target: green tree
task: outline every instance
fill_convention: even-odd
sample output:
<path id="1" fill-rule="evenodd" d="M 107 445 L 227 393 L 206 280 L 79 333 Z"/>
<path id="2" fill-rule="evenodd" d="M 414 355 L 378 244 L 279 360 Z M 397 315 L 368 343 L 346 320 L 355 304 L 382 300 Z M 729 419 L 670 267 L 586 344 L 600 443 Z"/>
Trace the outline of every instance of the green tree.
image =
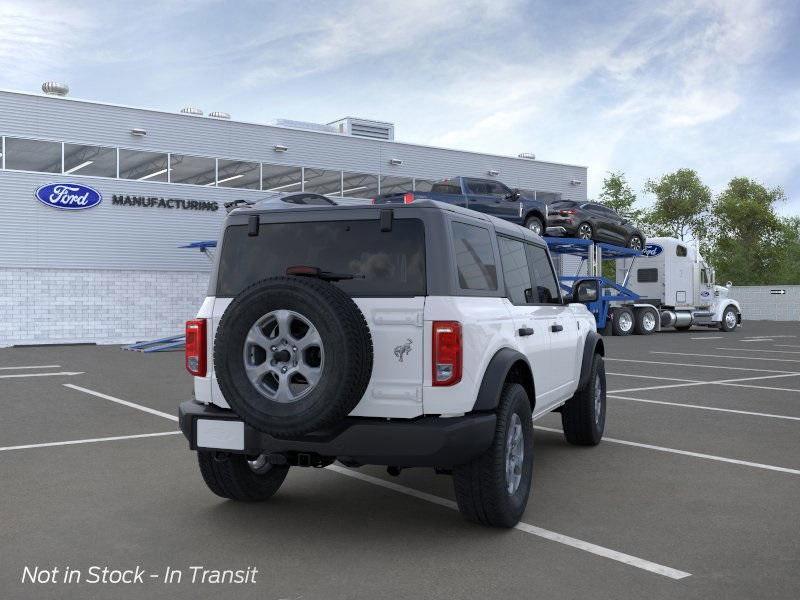
<path id="1" fill-rule="evenodd" d="M 615 211 L 619 214 L 631 220 L 638 220 L 641 216 L 642 211 L 633 207 L 637 200 L 635 193 L 632 190 L 623 172 L 620 171 L 616 172 L 608 172 L 606 177 L 603 182 L 603 187 L 598 199 L 603 205 Z"/>
<path id="2" fill-rule="evenodd" d="M 730 280 L 740 285 L 780 283 L 779 278 L 790 277 L 795 267 L 788 263 L 797 258 L 798 223 L 794 220 L 782 220 L 776 215 L 774 204 L 785 199 L 782 188 L 768 188 L 746 177 L 738 177 L 731 180 L 725 190 L 717 196 L 712 207 L 713 245 L 709 258 L 715 267 L 720 281 Z"/>
<path id="3" fill-rule="evenodd" d="M 655 202 L 652 208 L 645 213 L 644 224 L 650 234 L 678 237 L 682 240 L 692 239 L 701 240 L 708 235 L 708 212 L 712 198 L 710 189 L 704 185 L 694 170 L 684 168 L 663 176 L 658 180 L 648 180 L 644 187 L 645 193 L 652 193 L 655 197 Z"/>

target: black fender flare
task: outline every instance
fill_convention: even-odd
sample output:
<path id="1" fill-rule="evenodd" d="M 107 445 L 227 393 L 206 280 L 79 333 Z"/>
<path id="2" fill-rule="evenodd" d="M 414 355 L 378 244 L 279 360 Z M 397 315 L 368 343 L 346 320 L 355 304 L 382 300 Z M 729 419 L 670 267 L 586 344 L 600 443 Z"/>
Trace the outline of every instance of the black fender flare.
<path id="1" fill-rule="evenodd" d="M 578 391 L 584 389 L 589 382 L 589 377 L 591 372 L 592 362 L 595 354 L 599 354 L 604 357 L 604 344 L 601 335 L 594 331 L 589 331 L 586 337 L 583 348 L 581 369 L 578 387 Z"/>
<path id="2" fill-rule="evenodd" d="M 518 351 L 508 348 L 502 348 L 496 352 L 490 361 L 485 371 L 473 409 L 475 411 L 483 411 L 494 410 L 498 405 L 503 386 L 514 366 L 522 361 L 527 369 L 527 381 L 520 381 L 528 393 L 531 406 L 535 405 L 532 371 L 527 357 Z"/>
<path id="3" fill-rule="evenodd" d="M 528 217 L 535 216 L 541 220 L 543 228 L 547 229 L 547 219 L 541 211 L 536 206 L 526 211 L 523 217 L 523 223 L 528 220 Z"/>

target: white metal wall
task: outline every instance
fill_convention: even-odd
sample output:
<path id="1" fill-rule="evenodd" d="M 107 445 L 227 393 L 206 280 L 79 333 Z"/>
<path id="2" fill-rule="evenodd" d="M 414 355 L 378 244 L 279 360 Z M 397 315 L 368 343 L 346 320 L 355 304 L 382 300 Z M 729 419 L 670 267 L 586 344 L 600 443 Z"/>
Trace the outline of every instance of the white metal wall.
<path id="1" fill-rule="evenodd" d="M 800 285 L 775 285 L 773 286 L 733 286 L 730 291 L 730 297 L 740 302 L 742 309 L 743 320 L 761 320 L 794 321 L 800 320 Z"/>

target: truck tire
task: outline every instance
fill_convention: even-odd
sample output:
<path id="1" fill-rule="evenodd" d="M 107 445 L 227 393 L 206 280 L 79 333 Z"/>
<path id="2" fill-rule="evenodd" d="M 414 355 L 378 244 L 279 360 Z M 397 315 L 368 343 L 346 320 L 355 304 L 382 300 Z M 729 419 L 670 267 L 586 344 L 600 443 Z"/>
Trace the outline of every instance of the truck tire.
<path id="1" fill-rule="evenodd" d="M 537 216 L 533 215 L 526 218 L 524 225 L 529 230 L 538 235 L 544 235 L 544 228 L 543 221 Z"/>
<path id="2" fill-rule="evenodd" d="M 371 377 L 373 360 L 372 339 L 366 320 L 352 299 L 331 283 L 305 277 L 273 277 L 256 283 L 242 291 L 227 308 L 219 323 L 214 346 L 215 373 L 223 395 L 234 411 L 250 426 L 275 437 L 295 437 L 330 427 L 345 418 L 362 398 Z"/>
<path id="3" fill-rule="evenodd" d="M 563 405 L 561 410 L 562 426 L 565 438 L 569 444 L 589 446 L 597 445 L 601 440 L 603 435 L 606 416 L 606 380 L 603 357 L 599 354 L 594 354 L 588 383 L 583 389 L 579 390 Z"/>
<path id="4" fill-rule="evenodd" d="M 518 523 L 527 505 L 533 476 L 533 430 L 530 403 L 525 389 L 517 383 L 506 383 L 503 388 L 497 410 L 497 421 L 494 439 L 490 447 L 480 456 L 467 464 L 455 467 L 453 471 L 454 490 L 459 510 L 467 520 L 494 527 L 512 527 Z"/>
<path id="5" fill-rule="evenodd" d="M 640 250 L 644 249 L 644 241 L 642 237 L 636 234 L 630 236 L 627 242 L 626 246 L 631 249 Z"/>
<path id="6" fill-rule="evenodd" d="M 583 222 L 579 224 L 576 233 L 576 237 L 580 239 L 593 239 L 594 235 L 594 231 L 591 224 L 587 222 Z"/>
<path id="7" fill-rule="evenodd" d="M 625 307 L 619 307 L 612 310 L 612 334 L 616 336 L 628 336 L 633 332 L 634 326 L 634 315 L 632 309 Z"/>
<path id="8" fill-rule="evenodd" d="M 722 316 L 722 320 L 720 324 L 720 330 L 724 332 L 731 332 L 735 330 L 738 324 L 738 319 L 737 312 L 733 306 L 728 306 L 724 311 Z"/>
<path id="9" fill-rule="evenodd" d="M 639 308 L 635 310 L 634 333 L 638 335 L 650 335 L 656 331 L 657 324 L 656 320 L 658 317 L 654 310 L 646 308 Z"/>
<path id="10" fill-rule="evenodd" d="M 251 460 L 240 454 L 230 454 L 226 456 L 218 457 L 215 452 L 205 451 L 198 451 L 198 461 L 202 477 L 209 488 L 213 493 L 221 497 L 239 501 L 253 502 L 266 500 L 275 494 L 283 482 L 288 472 L 289 466 L 272 465 L 266 462 L 264 456 Z"/>

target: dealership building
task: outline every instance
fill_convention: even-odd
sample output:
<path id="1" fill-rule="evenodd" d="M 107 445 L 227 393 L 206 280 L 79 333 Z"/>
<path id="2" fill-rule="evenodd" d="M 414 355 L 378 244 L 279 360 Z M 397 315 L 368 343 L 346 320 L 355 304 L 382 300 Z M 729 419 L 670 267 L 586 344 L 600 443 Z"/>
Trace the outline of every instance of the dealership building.
<path id="1" fill-rule="evenodd" d="M 0 90 L 0 207 L 0 345 L 59 343 L 118 343 L 169 336 L 182 332 L 183 322 L 194 314 L 205 295 L 210 265 L 209 257 L 196 249 L 180 248 L 193 242 L 216 239 L 226 212 L 223 204 L 239 199 L 256 200 L 277 192 L 306 191 L 368 200 L 381 192 L 427 190 L 438 179 L 459 175 L 496 179 L 551 201 L 556 198 L 586 200 L 586 167 L 540 161 L 529 155 L 507 157 L 395 142 L 393 124 L 349 117 L 325 125 L 281 120 L 267 124 L 238 121 L 223 113 L 187 108 L 173 113 L 69 98 L 65 85 L 44 84 L 44 95 Z"/>

